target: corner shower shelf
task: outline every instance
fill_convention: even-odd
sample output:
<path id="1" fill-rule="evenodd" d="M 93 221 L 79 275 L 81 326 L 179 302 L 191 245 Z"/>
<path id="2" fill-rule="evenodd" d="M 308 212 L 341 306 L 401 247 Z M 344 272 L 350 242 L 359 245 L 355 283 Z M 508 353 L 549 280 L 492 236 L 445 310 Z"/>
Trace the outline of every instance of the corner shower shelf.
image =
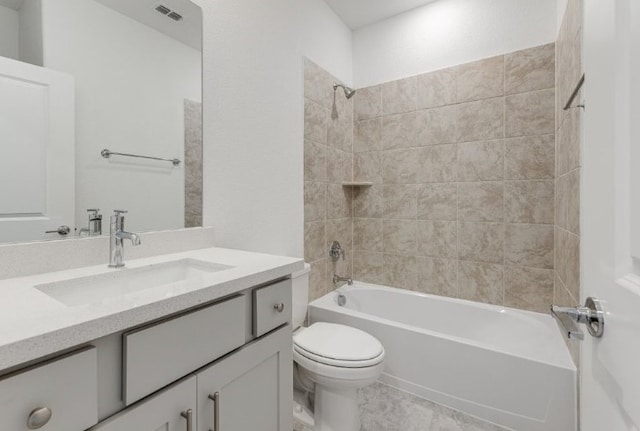
<path id="1" fill-rule="evenodd" d="M 342 186 L 345 187 L 370 187 L 374 184 L 372 182 L 360 181 L 353 181 L 349 182 L 342 182 Z"/>

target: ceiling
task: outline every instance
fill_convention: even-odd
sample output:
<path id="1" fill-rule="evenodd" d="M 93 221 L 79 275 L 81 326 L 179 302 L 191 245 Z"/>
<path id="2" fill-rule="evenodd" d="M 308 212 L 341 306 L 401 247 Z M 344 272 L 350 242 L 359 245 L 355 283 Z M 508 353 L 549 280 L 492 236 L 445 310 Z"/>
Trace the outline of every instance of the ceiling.
<path id="1" fill-rule="evenodd" d="M 437 0 L 324 0 L 343 21 L 343 22 L 353 30 L 372 24 L 435 1 Z"/>
<path id="2" fill-rule="evenodd" d="M 23 0 L 0 0 L 0 6 L 2 6 L 16 10 L 16 11 L 19 10 L 22 4 Z"/>
<path id="3" fill-rule="evenodd" d="M 201 8 L 188 0 L 96 0 L 106 6 L 128 16 L 133 19 L 183 43 L 197 50 L 201 50 L 202 34 L 202 13 Z M 159 5 L 163 5 L 183 16 L 182 21 L 175 21 L 156 11 L 155 8 Z M 12 1 L 10 0 L 0 0 L 1 1 Z"/>

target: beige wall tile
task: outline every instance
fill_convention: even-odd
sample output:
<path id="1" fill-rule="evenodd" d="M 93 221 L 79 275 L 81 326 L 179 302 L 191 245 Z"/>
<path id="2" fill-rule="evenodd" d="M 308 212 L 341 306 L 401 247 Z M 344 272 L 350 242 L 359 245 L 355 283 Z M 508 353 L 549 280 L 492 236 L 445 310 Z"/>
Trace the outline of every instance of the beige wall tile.
<path id="1" fill-rule="evenodd" d="M 318 103 L 327 108 L 330 108 L 332 99 L 333 91 L 332 85 L 333 83 L 331 76 L 326 71 L 310 60 L 306 58 L 304 60 L 304 96 Z"/>
<path id="2" fill-rule="evenodd" d="M 333 219 L 327 220 L 326 227 L 326 238 L 322 247 L 322 257 L 325 257 L 328 253 L 329 246 L 334 241 L 338 241 L 345 250 L 345 254 L 350 258 L 354 248 L 353 243 L 353 223 L 351 218 L 344 218 L 342 219 Z"/>
<path id="3" fill-rule="evenodd" d="M 488 263 L 503 263 L 504 235 L 504 223 L 458 222 L 458 256 L 460 260 L 481 262 Z"/>
<path id="4" fill-rule="evenodd" d="M 378 117 L 382 115 L 382 86 L 374 86 L 372 87 L 358 89 L 354 97 L 354 111 L 356 120 L 363 120 Z"/>
<path id="5" fill-rule="evenodd" d="M 456 143 L 456 106 L 444 106 L 435 108 L 423 110 L 417 112 L 417 120 L 416 124 L 417 130 L 417 146 L 424 146 L 453 143 Z"/>
<path id="6" fill-rule="evenodd" d="M 463 221 L 488 221 L 497 222 L 503 220 L 503 212 L 504 208 L 503 201 L 504 186 L 502 181 L 496 182 L 484 182 L 462 183 L 458 183 L 458 220 Z"/>
<path id="7" fill-rule="evenodd" d="M 478 263 L 474 262 L 460 262 L 458 268 L 459 298 L 481 302 L 501 305 L 503 302 L 504 291 L 503 280 L 503 265 Z"/>
<path id="8" fill-rule="evenodd" d="M 559 227 L 566 229 L 568 225 L 569 199 L 569 175 L 562 175 L 555 181 L 556 185 L 555 196 L 555 224 Z"/>
<path id="9" fill-rule="evenodd" d="M 355 218 L 353 221 L 353 230 L 354 250 L 372 252 L 383 252 L 383 219 L 369 219 Z"/>
<path id="10" fill-rule="evenodd" d="M 505 56 L 505 88 L 506 94 L 512 94 L 537 90 L 551 88 L 555 87 L 555 43 L 544 45 L 511 53 Z"/>
<path id="11" fill-rule="evenodd" d="M 523 224 L 507 224 L 505 228 L 505 244 L 504 251 L 505 263 L 510 265 L 540 268 L 553 269 L 554 259 L 554 239 L 553 226 L 547 225 Z"/>
<path id="12" fill-rule="evenodd" d="M 415 290 L 417 283 L 417 273 L 416 260 L 415 256 L 401 256 L 388 254 L 384 254 L 384 273 L 385 283 L 387 286 L 391 286 L 408 289 Z"/>
<path id="13" fill-rule="evenodd" d="M 558 244 L 557 273 L 571 295 L 575 298 L 580 298 L 580 274 L 579 270 L 580 254 L 580 238 L 577 236 L 562 229 L 557 229 L 558 237 Z"/>
<path id="14" fill-rule="evenodd" d="M 383 222 L 383 243 L 384 251 L 391 254 L 407 256 L 416 256 L 417 244 L 416 238 L 417 226 L 415 220 L 389 220 L 385 219 Z"/>
<path id="15" fill-rule="evenodd" d="M 406 149 L 383 151 L 382 155 L 383 163 L 383 170 L 382 175 L 384 183 L 391 184 L 409 184 L 416 183 L 418 163 L 416 159 L 418 150 L 414 148 Z"/>
<path id="16" fill-rule="evenodd" d="M 376 183 L 382 183 L 382 171 L 383 167 L 382 158 L 382 152 L 378 151 L 369 151 L 371 152 L 360 153 L 356 153 L 353 155 L 354 163 L 353 167 L 354 171 L 353 179 L 357 181 L 366 181 Z"/>
<path id="17" fill-rule="evenodd" d="M 327 152 L 327 181 L 336 184 L 340 184 L 344 181 L 350 181 L 352 177 L 351 171 L 352 167 L 352 154 L 332 147 L 328 147 Z"/>
<path id="18" fill-rule="evenodd" d="M 305 223 L 304 228 L 304 257 L 307 262 L 315 261 L 324 258 L 326 253 L 325 246 L 325 233 L 326 221 L 320 221 L 318 222 L 313 222 Z"/>
<path id="19" fill-rule="evenodd" d="M 555 166 L 555 135 L 543 135 L 505 139 L 505 179 L 554 179 Z"/>
<path id="20" fill-rule="evenodd" d="M 504 93 L 504 56 L 501 55 L 461 65 L 456 68 L 456 76 L 457 102 L 465 102 L 502 96 Z"/>
<path id="21" fill-rule="evenodd" d="M 417 190 L 417 215 L 418 219 L 433 220 L 457 220 L 457 185 L 454 183 L 431 183 L 429 184 L 419 184 Z"/>
<path id="22" fill-rule="evenodd" d="M 457 254 L 457 225 L 455 221 L 441 221 L 419 220 L 417 223 L 418 228 L 417 232 L 418 244 L 418 256 L 441 258 L 456 258 Z"/>
<path id="23" fill-rule="evenodd" d="M 579 108 L 572 108 L 566 115 L 558 131 L 557 166 L 557 174 L 561 175 L 581 166 L 580 142 L 581 138 L 580 133 L 582 117 L 582 110 Z"/>
<path id="24" fill-rule="evenodd" d="M 386 281 L 384 270 L 384 261 L 382 253 L 359 252 L 354 255 L 354 278 L 359 281 L 378 284 L 384 284 Z"/>
<path id="25" fill-rule="evenodd" d="M 384 184 L 383 189 L 383 217 L 386 219 L 408 219 L 415 220 L 417 216 L 417 186 L 413 184 L 404 185 Z"/>
<path id="26" fill-rule="evenodd" d="M 354 216 L 361 218 L 382 218 L 383 212 L 383 186 L 374 184 L 372 187 L 354 189 L 353 206 Z"/>
<path id="27" fill-rule="evenodd" d="M 309 277 L 310 288 L 309 297 L 309 301 L 312 301 L 325 295 L 328 291 L 327 277 L 326 276 L 327 259 L 322 259 L 311 263 L 311 269 Z"/>
<path id="28" fill-rule="evenodd" d="M 424 147 L 416 149 L 417 172 L 416 179 L 417 183 L 446 182 L 451 182 L 456 180 L 456 144 L 450 144 L 448 145 L 440 145 L 428 147 Z"/>
<path id="29" fill-rule="evenodd" d="M 327 211 L 327 186 L 325 183 L 321 183 L 309 181 L 305 181 L 304 192 L 304 206 L 305 222 L 317 221 L 326 219 Z"/>
<path id="30" fill-rule="evenodd" d="M 305 139 L 316 143 L 325 145 L 327 144 L 328 116 L 328 110 L 318 103 L 309 99 L 305 99 L 304 108 L 304 135 Z"/>
<path id="31" fill-rule="evenodd" d="M 504 98 L 500 97 L 457 105 L 457 116 L 456 120 L 457 138 L 457 142 L 463 142 L 487 140 L 499 139 L 504 137 L 504 116 L 505 102 Z"/>
<path id="32" fill-rule="evenodd" d="M 580 169 L 575 169 L 565 176 L 568 178 L 567 201 L 567 229 L 578 236 L 580 233 Z"/>
<path id="33" fill-rule="evenodd" d="M 341 117 L 334 119 L 330 117 L 328 120 L 327 135 L 327 145 L 331 147 L 339 149 L 343 151 L 351 153 L 353 146 L 353 124 L 352 120 Z"/>
<path id="34" fill-rule="evenodd" d="M 549 313 L 549 308 L 553 300 L 554 276 L 554 271 L 550 269 L 546 269 L 515 267 L 507 266 L 505 269 L 505 276 L 504 280 L 505 288 L 504 306 L 545 313 Z"/>
<path id="35" fill-rule="evenodd" d="M 382 101 L 383 115 L 390 115 L 412 111 L 416 111 L 417 101 L 417 78 L 415 76 L 382 84 Z"/>
<path id="36" fill-rule="evenodd" d="M 555 185 L 554 180 L 536 180 L 534 181 L 505 181 L 505 197 L 504 201 L 505 211 L 505 221 L 515 223 L 554 224 L 554 207 Z"/>
<path id="37" fill-rule="evenodd" d="M 420 257 L 416 259 L 417 263 L 417 283 L 416 290 L 420 292 L 450 297 L 455 297 L 458 295 L 457 272 L 457 260 L 451 259 L 444 259 L 422 258 Z"/>
<path id="38" fill-rule="evenodd" d="M 448 68 L 420 75 L 417 78 L 417 109 L 423 109 L 453 104 L 456 102 L 456 81 L 455 68 Z"/>
<path id="39" fill-rule="evenodd" d="M 459 181 L 484 181 L 499 180 L 503 179 L 504 173 L 504 144 L 502 140 L 496 140 L 492 141 L 486 141 L 463 143 L 457 145 L 457 169 Z"/>
<path id="40" fill-rule="evenodd" d="M 382 146 L 384 150 L 415 147 L 417 134 L 416 125 L 416 112 L 387 116 L 383 117 L 382 130 Z"/>
<path id="41" fill-rule="evenodd" d="M 505 132 L 507 137 L 513 137 L 535 135 L 542 135 L 554 133 L 555 127 L 555 89 L 548 89 L 518 94 L 506 97 L 505 116 Z"/>
<path id="42" fill-rule="evenodd" d="M 354 153 L 369 151 L 377 151 L 382 149 L 382 117 L 372 119 L 357 121 L 355 122 L 354 131 Z"/>
<path id="43" fill-rule="evenodd" d="M 339 184 L 327 184 L 327 219 L 335 219 L 352 217 L 351 192 L 350 188 L 343 187 Z"/>
<path id="44" fill-rule="evenodd" d="M 327 146 L 316 144 L 310 141 L 305 141 L 304 154 L 304 178 L 308 181 L 327 181 Z"/>

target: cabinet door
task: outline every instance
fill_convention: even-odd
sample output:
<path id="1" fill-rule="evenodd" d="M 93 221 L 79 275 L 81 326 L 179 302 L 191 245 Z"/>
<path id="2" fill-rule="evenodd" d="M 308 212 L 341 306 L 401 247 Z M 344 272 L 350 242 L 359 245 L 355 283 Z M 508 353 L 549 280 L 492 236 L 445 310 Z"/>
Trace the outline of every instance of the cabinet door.
<path id="1" fill-rule="evenodd" d="M 259 339 L 215 363 L 197 374 L 198 384 L 198 431 L 289 431 L 293 428 L 292 421 L 292 334 L 290 324 Z"/>
<path id="2" fill-rule="evenodd" d="M 195 431 L 196 417 L 196 376 L 191 376 L 150 397 L 139 402 L 92 428 L 90 431 Z M 191 414 L 190 422 L 186 418 Z"/>

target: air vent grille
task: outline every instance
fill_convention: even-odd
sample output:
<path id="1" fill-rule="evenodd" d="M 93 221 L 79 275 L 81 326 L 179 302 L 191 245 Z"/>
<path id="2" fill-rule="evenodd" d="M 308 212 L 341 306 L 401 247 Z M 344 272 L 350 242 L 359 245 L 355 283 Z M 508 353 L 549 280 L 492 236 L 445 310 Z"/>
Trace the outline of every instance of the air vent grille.
<path id="1" fill-rule="evenodd" d="M 164 15 L 170 14 L 171 10 L 165 6 L 161 5 L 158 6 L 154 9 Z"/>
<path id="2" fill-rule="evenodd" d="M 158 5 L 155 9 L 155 10 L 171 19 L 175 21 L 179 21 L 183 20 L 183 16 L 177 12 L 171 9 L 164 5 Z"/>

